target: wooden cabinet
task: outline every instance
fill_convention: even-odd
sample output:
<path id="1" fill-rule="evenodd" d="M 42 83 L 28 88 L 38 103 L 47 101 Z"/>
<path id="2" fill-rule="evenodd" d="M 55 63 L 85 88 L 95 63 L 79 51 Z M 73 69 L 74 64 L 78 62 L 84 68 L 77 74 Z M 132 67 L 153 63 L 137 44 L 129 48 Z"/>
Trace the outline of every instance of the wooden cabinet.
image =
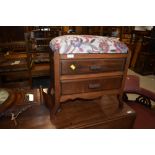
<path id="1" fill-rule="evenodd" d="M 31 87 L 32 83 L 31 72 L 31 65 L 32 67 L 31 59 L 31 55 L 30 55 L 26 53 L 19 53 L 13 52 L 6 55 L 1 55 L 0 60 L 0 75 L 2 82 L 1 86 L 2 85 L 4 87 L 20 87 L 27 86 Z"/>
<path id="2" fill-rule="evenodd" d="M 119 106 L 122 106 L 121 98 L 123 91 L 124 86 L 124 82 L 127 72 L 128 65 L 129 63 L 130 53 L 124 54 L 76 54 L 70 59 L 67 54 L 59 54 L 58 52 L 54 52 L 54 57 L 50 57 L 54 64 L 50 65 L 55 67 L 51 70 L 54 70 L 54 74 L 52 77 L 52 81 L 54 78 L 54 82 L 51 81 L 51 91 L 53 95 L 55 102 L 55 107 L 53 113 L 55 113 L 60 106 L 61 103 L 69 100 L 73 100 L 78 98 L 85 99 L 93 99 L 102 96 L 106 94 L 114 94 L 119 96 Z"/>
<path id="3" fill-rule="evenodd" d="M 137 60 L 136 65 L 134 70 L 138 73 L 142 75 L 144 75 L 155 74 L 155 54 L 151 53 L 141 52 L 143 53 L 140 53 Z"/>
<path id="4" fill-rule="evenodd" d="M 31 71 L 32 73 L 32 77 L 49 76 L 50 72 L 49 48 L 49 43 L 51 39 L 51 32 L 50 27 L 33 27 L 31 31 L 29 32 L 28 47 L 28 53 L 32 53 L 33 57 L 33 60 L 34 64 Z"/>

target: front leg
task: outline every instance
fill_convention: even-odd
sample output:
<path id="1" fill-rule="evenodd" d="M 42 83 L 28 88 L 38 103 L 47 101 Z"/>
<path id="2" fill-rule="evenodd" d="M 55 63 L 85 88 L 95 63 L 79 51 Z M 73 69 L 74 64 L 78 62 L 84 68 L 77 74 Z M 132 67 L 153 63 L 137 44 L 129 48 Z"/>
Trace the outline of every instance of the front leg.
<path id="1" fill-rule="evenodd" d="M 117 96 L 119 103 L 119 108 L 123 108 L 124 104 L 123 100 L 122 96 L 123 98 L 122 94 L 118 94 Z"/>
<path id="2" fill-rule="evenodd" d="M 51 115 L 51 119 L 54 119 L 55 118 L 57 113 L 61 111 L 61 106 L 60 102 L 56 102 L 54 106 L 51 110 L 51 114 L 49 115 Z"/>

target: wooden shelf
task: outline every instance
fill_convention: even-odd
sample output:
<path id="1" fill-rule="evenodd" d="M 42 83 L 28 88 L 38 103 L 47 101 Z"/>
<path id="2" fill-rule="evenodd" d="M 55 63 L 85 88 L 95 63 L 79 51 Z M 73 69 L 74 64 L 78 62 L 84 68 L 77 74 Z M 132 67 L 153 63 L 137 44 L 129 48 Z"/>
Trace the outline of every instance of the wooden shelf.
<path id="1" fill-rule="evenodd" d="M 51 38 L 34 38 L 34 40 L 40 41 L 41 40 L 51 40 Z"/>
<path id="2" fill-rule="evenodd" d="M 49 54 L 50 50 L 49 43 L 51 40 L 52 39 L 51 35 L 51 33 L 52 35 L 50 26 L 44 26 L 40 27 L 32 27 L 34 28 L 30 31 L 34 33 L 33 34 L 32 37 L 28 39 L 28 43 L 30 48 L 31 49 L 27 51 L 33 55 L 33 57 L 32 57 L 34 64 L 33 62 L 33 66 L 31 70 L 32 77 L 39 77 L 46 76 L 50 76 L 50 61 Z M 41 30 L 45 28 L 47 29 L 47 31 Z"/>
<path id="3" fill-rule="evenodd" d="M 31 87 L 28 80 L 26 81 L 19 81 L 13 82 L 3 83 L 2 87 L 9 88 L 24 88 L 22 87 L 26 88 L 30 88 Z"/>
<path id="4" fill-rule="evenodd" d="M 1 85 L 7 87 L 18 87 L 27 86 L 31 87 L 31 81 L 30 64 L 30 60 L 28 54 L 25 53 L 23 54 L 15 52 L 9 52 L 11 53 L 0 58 L 3 58 L 3 61 L 0 62 L 0 75 L 2 83 Z"/>
<path id="5" fill-rule="evenodd" d="M 48 63 L 41 63 L 39 64 L 34 64 L 31 71 L 32 77 L 37 77 L 46 76 L 50 76 L 50 64 Z"/>

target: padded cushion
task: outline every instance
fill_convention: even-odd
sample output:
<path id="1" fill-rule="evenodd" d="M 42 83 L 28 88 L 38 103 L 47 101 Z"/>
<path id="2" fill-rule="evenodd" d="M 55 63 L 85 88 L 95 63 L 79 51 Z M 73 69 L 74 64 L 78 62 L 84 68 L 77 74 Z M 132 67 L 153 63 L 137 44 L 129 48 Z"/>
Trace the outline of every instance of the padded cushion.
<path id="1" fill-rule="evenodd" d="M 125 85 L 124 92 L 129 93 L 142 95 L 147 97 L 154 101 L 155 101 L 155 93 L 144 88 L 141 88 L 140 85 L 140 78 L 138 76 L 134 75 L 128 75 L 126 79 Z"/>
<path id="2" fill-rule="evenodd" d="M 90 35 L 63 35 L 65 36 L 60 36 L 55 38 L 50 41 L 50 46 L 53 52 L 57 51 L 61 54 L 78 53 L 127 53 L 128 49 L 126 45 L 118 40 L 117 38 L 111 37 L 96 36 Z"/>

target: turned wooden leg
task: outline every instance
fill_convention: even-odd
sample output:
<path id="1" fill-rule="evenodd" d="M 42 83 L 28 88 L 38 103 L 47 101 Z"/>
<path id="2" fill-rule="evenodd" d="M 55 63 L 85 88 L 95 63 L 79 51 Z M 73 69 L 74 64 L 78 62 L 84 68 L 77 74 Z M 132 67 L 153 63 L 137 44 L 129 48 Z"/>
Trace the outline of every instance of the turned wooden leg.
<path id="1" fill-rule="evenodd" d="M 119 104 L 119 108 L 123 108 L 124 103 L 122 97 L 123 99 L 123 96 L 119 94 L 117 97 L 118 97 Z"/>
<path id="2" fill-rule="evenodd" d="M 129 101 L 128 98 L 127 94 L 124 92 L 122 98 L 122 100 L 126 102 Z"/>
<path id="3" fill-rule="evenodd" d="M 56 113 L 59 112 L 61 111 L 61 105 L 59 104 L 55 106 L 53 110 L 54 115 L 58 114 Z"/>
<path id="4" fill-rule="evenodd" d="M 57 112 L 60 112 L 61 110 L 61 103 L 60 102 L 55 100 L 55 102 L 54 106 L 51 111 L 51 116 L 56 116 Z"/>

